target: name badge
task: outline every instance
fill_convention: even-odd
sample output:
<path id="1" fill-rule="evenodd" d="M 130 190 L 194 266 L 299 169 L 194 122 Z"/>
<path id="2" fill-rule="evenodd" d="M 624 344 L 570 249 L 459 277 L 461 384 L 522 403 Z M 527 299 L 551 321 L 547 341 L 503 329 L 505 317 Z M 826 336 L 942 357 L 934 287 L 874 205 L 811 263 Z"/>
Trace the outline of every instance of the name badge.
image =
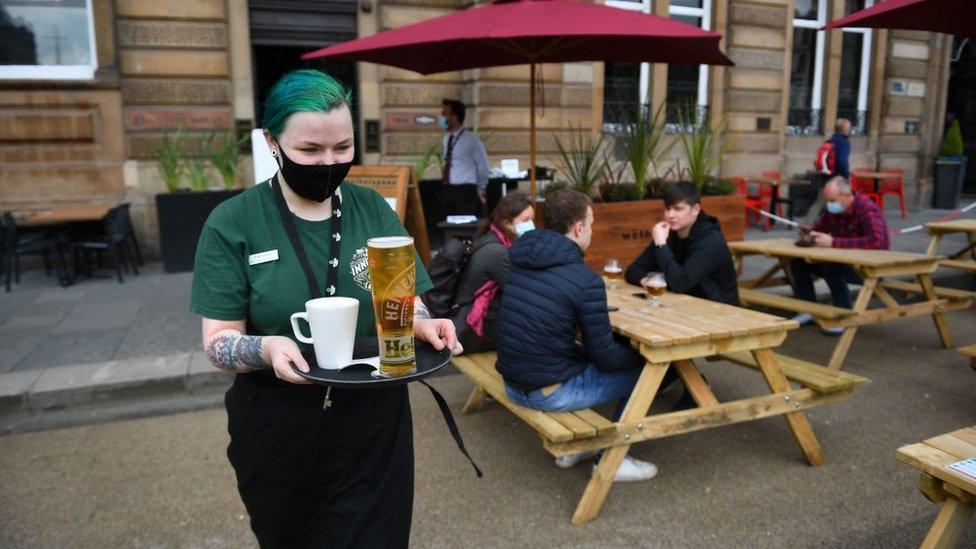
<path id="1" fill-rule="evenodd" d="M 254 265 L 278 260 L 279 258 L 278 250 L 276 249 L 249 255 L 249 265 Z"/>

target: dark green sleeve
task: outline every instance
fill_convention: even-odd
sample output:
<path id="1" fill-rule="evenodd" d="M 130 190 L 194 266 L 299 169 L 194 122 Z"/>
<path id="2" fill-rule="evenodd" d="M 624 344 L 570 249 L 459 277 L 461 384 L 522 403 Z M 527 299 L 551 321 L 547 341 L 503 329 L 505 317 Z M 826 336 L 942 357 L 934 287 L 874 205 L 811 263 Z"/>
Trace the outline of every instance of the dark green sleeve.
<path id="1" fill-rule="evenodd" d="M 385 236 L 411 236 L 403 226 L 400 221 L 396 213 L 384 198 L 372 189 L 368 189 L 374 201 L 374 209 L 377 213 L 377 217 L 382 220 Z M 433 284 L 419 255 L 415 250 L 416 276 L 416 286 L 415 295 L 422 295 L 433 288 Z"/>
<path id="2" fill-rule="evenodd" d="M 204 317 L 220 320 L 241 320 L 247 318 L 249 299 L 249 287 L 246 271 L 243 238 L 234 224 L 216 209 L 208 219 L 201 233 L 196 253 L 191 294 L 190 310 L 195 313 Z"/>

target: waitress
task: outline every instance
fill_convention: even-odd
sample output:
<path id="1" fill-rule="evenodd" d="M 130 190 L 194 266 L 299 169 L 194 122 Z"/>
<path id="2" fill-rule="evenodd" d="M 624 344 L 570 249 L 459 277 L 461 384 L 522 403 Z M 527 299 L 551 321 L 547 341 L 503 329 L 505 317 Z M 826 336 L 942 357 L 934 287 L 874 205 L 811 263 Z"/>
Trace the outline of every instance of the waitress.
<path id="1" fill-rule="evenodd" d="M 202 232 L 197 251 L 190 309 L 201 316 L 205 353 L 217 368 L 239 373 L 225 398 L 231 440 L 227 451 L 254 533 L 262 547 L 406 547 L 409 540 L 413 495 L 413 451 L 411 411 L 406 386 L 367 390 L 340 390 L 311 385 L 293 371 L 291 364 L 306 372 L 310 369 L 292 335 L 289 316 L 314 297 L 347 296 L 360 300 L 356 337 L 376 336 L 367 265 L 366 240 L 373 237 L 407 234 L 387 202 L 375 191 L 344 182 L 355 153 L 349 90 L 328 74 L 315 70 L 298 70 L 283 76 L 268 93 L 263 122 L 267 142 L 281 169 L 279 175 L 222 203 L 211 213 Z M 432 319 L 419 298 L 415 299 L 415 335 L 440 350 L 447 346 L 460 353 L 453 324 L 447 319 Z M 420 295 L 433 287 L 419 257 L 416 266 L 416 293 Z"/>

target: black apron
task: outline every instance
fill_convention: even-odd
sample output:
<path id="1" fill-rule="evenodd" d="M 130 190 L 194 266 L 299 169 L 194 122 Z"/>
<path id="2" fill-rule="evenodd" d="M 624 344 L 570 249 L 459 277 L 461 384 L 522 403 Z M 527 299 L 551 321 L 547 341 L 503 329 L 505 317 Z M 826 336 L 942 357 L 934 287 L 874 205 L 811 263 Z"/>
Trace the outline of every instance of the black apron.
<path id="1" fill-rule="evenodd" d="M 237 477 L 239 491 L 251 519 L 251 527 L 262 547 L 407 547 L 409 540 L 413 498 L 413 452 L 412 421 L 407 386 L 366 390 L 327 389 L 316 385 L 296 385 L 279 380 L 270 370 L 238 375 L 225 397 L 231 441 L 227 453 Z M 294 246 L 297 234 L 276 177 L 272 181 L 281 216 L 308 279 L 312 297 L 320 297 L 313 272 L 300 242 Z M 330 261 L 324 295 L 333 295 L 338 261 Z M 333 232 L 341 234 L 340 201 L 334 196 Z M 339 239 L 333 239 L 329 256 L 339 258 Z"/>

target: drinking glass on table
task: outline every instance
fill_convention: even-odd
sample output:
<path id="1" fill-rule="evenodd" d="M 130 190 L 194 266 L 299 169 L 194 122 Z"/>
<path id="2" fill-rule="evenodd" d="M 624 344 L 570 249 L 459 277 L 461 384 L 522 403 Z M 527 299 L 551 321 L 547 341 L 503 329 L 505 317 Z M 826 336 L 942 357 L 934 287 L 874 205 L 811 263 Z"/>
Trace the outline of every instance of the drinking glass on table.
<path id="1" fill-rule="evenodd" d="M 667 282 L 662 272 L 650 272 L 641 281 L 642 286 L 651 298 L 652 306 L 657 307 L 663 307 L 663 303 L 660 301 L 660 297 L 664 294 L 667 288 Z"/>
<path id="2" fill-rule="evenodd" d="M 609 281 L 608 286 L 609 289 L 617 289 L 619 286 L 619 280 L 622 276 L 623 270 L 618 260 L 616 259 L 609 259 L 603 269 L 605 274 Z"/>

